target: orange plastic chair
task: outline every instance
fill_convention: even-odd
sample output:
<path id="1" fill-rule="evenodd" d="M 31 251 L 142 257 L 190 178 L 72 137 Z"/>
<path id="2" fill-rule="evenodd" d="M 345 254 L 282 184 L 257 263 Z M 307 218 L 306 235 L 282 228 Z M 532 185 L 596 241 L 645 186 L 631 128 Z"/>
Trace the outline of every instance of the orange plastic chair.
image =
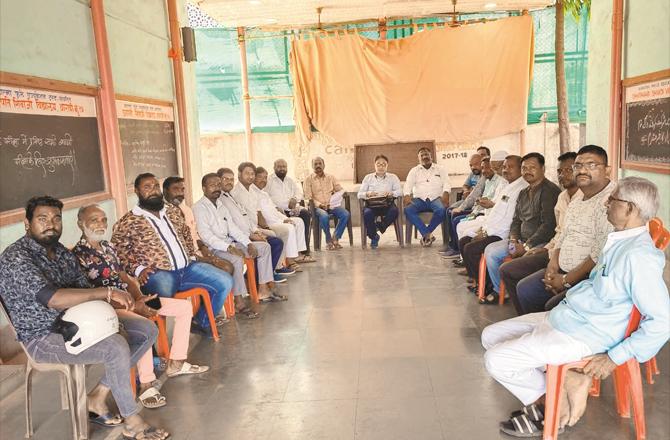
<path id="1" fill-rule="evenodd" d="M 257 304 L 259 303 L 259 299 L 256 281 L 256 271 L 255 266 L 254 259 L 246 257 L 244 261 L 247 269 L 246 275 L 249 293 L 253 302 Z"/>
<path id="2" fill-rule="evenodd" d="M 644 412 L 644 405 L 641 373 L 639 364 L 634 358 L 615 368 L 613 373 L 615 390 L 615 396 L 617 411 L 621 417 L 630 417 L 630 404 L 632 399 L 636 432 L 636 438 L 640 440 L 646 438 L 646 428 Z M 546 387 L 545 410 L 543 440 L 556 440 L 558 435 L 559 414 L 561 403 L 561 391 L 567 370 L 577 368 L 582 368 L 590 361 L 584 360 L 560 365 L 547 365 L 546 376 Z M 640 312 L 634 306 L 625 334 L 626 338 L 638 328 L 641 318 Z"/>
<path id="3" fill-rule="evenodd" d="M 170 348 L 168 340 L 165 317 L 158 315 L 156 315 L 150 319 L 155 322 L 158 328 L 157 347 L 157 352 L 160 357 L 167 359 L 169 359 L 170 352 Z"/>
<path id="4" fill-rule="evenodd" d="M 479 300 L 483 300 L 485 296 L 486 274 L 487 269 L 485 255 L 482 253 L 479 264 L 478 277 L 478 296 Z M 501 279 L 500 285 L 499 300 L 499 305 L 504 305 L 505 297 L 505 291 L 504 284 Z M 512 260 L 511 256 L 506 256 L 502 263 Z"/>
<path id="5" fill-rule="evenodd" d="M 198 311 L 200 304 L 200 300 L 202 300 L 206 310 L 208 317 L 213 338 L 216 342 L 220 340 L 210 299 L 209 294 L 205 288 L 194 288 L 185 291 L 176 293 L 174 296 L 175 299 L 192 299 L 193 310 L 194 314 Z"/>
<path id="6" fill-rule="evenodd" d="M 226 299 L 226 300 L 224 304 L 224 308 L 226 312 L 226 314 L 228 318 L 232 318 L 235 314 L 234 296 L 232 290 Z"/>

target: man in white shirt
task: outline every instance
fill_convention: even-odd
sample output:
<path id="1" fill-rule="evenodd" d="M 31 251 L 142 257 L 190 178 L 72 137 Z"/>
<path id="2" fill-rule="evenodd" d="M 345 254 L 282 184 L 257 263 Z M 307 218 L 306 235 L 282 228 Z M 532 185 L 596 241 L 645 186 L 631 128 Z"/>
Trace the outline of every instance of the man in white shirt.
<path id="1" fill-rule="evenodd" d="M 311 262 L 315 261 L 312 257 L 306 258 L 311 255 L 310 248 L 310 234 L 311 216 L 307 207 L 300 205 L 304 198 L 302 186 L 291 178 L 287 176 L 287 162 L 283 159 L 279 159 L 274 162 L 274 173 L 268 177 L 268 182 L 264 191 L 268 193 L 275 205 L 281 209 L 286 216 L 293 217 L 300 217 L 304 223 L 304 227 L 306 250 L 302 253 L 303 257 L 298 258 L 297 262 Z"/>
<path id="2" fill-rule="evenodd" d="M 431 150 L 425 147 L 417 151 L 420 164 L 410 170 L 406 179 L 404 190 L 404 211 L 407 221 L 411 222 L 422 235 L 421 244 L 429 247 L 435 240 L 431 233 L 446 219 L 446 209 L 449 205 L 449 193 L 451 186 L 447 172 L 438 165 L 433 163 Z M 425 225 L 419 216 L 420 212 L 433 212 L 429 225 Z"/>
<path id="3" fill-rule="evenodd" d="M 477 279 L 480 258 L 489 244 L 508 238 L 513 217 L 519 192 L 530 185 L 521 176 L 521 157 L 516 155 L 510 155 L 504 160 L 502 175 L 509 183 L 502 191 L 500 199 L 495 204 L 490 212 L 485 217 L 485 222 L 473 238 L 468 236 L 460 238 L 459 243 L 467 275 L 473 280 Z M 476 291 L 476 286 L 471 286 L 471 291 Z"/>
<path id="4" fill-rule="evenodd" d="M 259 229 L 265 235 L 269 237 L 276 236 L 283 242 L 284 246 L 275 270 L 276 273 L 282 275 L 291 275 L 295 273 L 295 269 L 288 267 L 283 267 L 284 260 L 287 259 L 291 264 L 293 258 L 297 257 L 297 253 L 292 249 L 291 255 L 287 255 L 287 243 L 289 240 L 289 233 L 288 226 L 277 227 L 273 229 L 270 228 L 260 212 L 258 196 L 251 188 L 255 178 L 256 168 L 254 164 L 250 162 L 242 162 L 238 167 L 238 181 L 230 192 L 230 194 L 234 199 L 245 211 L 249 220 L 254 228 Z"/>
<path id="5" fill-rule="evenodd" d="M 247 234 L 240 230 L 233 221 L 230 213 L 221 200 L 221 180 L 217 174 L 209 173 L 202 177 L 202 187 L 204 196 L 192 206 L 198 231 L 202 241 L 213 251 L 216 256 L 232 263 L 234 268 L 233 275 L 233 292 L 237 311 L 249 319 L 255 318 L 259 315 L 251 309 L 244 298 L 248 296 L 247 289 L 244 278 L 244 258 L 251 258 L 256 259 L 258 270 L 258 282 L 259 300 L 264 301 L 282 300 L 282 296 L 277 293 L 275 289 L 270 245 L 263 241 L 252 242 Z"/>
<path id="6" fill-rule="evenodd" d="M 257 197 L 259 210 L 268 227 L 281 237 L 286 233 L 285 247 L 288 263 L 293 269 L 300 270 L 296 260 L 299 256 L 299 252 L 304 252 L 306 248 L 304 229 L 304 224 L 300 218 L 296 217 L 288 217 L 282 213 L 280 209 L 276 206 L 268 194 L 262 190 L 267 187 L 268 172 L 262 167 L 257 167 L 254 182 L 251 186 L 251 189 Z"/>

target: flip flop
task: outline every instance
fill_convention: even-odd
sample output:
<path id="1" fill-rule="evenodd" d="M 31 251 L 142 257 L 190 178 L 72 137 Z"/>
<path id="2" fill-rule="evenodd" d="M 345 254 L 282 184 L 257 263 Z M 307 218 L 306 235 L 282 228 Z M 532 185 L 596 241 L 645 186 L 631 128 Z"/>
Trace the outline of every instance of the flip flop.
<path id="1" fill-rule="evenodd" d="M 146 408 L 150 409 L 154 409 L 162 407 L 166 405 L 166 398 L 160 393 L 158 389 L 152 386 L 147 389 L 141 394 L 137 397 L 142 405 Z"/>
<path id="2" fill-rule="evenodd" d="M 88 412 L 89 422 L 105 427 L 114 428 L 112 427 L 120 426 L 123 422 L 123 418 L 119 415 L 113 415 L 109 412 L 101 415 L 95 413 L 91 411 Z"/>
<path id="3" fill-rule="evenodd" d="M 167 374 L 168 378 L 176 377 L 178 376 L 185 375 L 198 374 L 203 373 L 209 370 L 209 366 L 201 366 L 184 362 L 180 370 L 176 372 L 170 373 Z"/>
<path id="4" fill-rule="evenodd" d="M 278 293 L 274 292 L 273 291 L 270 297 L 273 300 L 271 301 L 279 302 L 283 302 L 288 300 L 288 298 L 286 295 L 282 295 Z"/>
<path id="5" fill-rule="evenodd" d="M 296 262 L 301 263 L 309 263 L 316 262 L 316 259 L 310 255 L 301 255 L 295 259 Z"/>
<path id="6" fill-rule="evenodd" d="M 244 316 L 246 320 L 247 319 L 255 319 L 259 317 L 259 314 L 251 309 L 252 308 L 248 307 L 248 306 L 236 311 L 236 315 L 238 314 Z"/>
<path id="7" fill-rule="evenodd" d="M 122 438 L 125 440 L 140 440 L 149 438 L 148 436 L 154 434 L 158 434 L 161 440 L 165 440 L 170 438 L 170 433 L 162 429 L 150 426 L 140 431 L 124 431 L 122 434 Z"/>

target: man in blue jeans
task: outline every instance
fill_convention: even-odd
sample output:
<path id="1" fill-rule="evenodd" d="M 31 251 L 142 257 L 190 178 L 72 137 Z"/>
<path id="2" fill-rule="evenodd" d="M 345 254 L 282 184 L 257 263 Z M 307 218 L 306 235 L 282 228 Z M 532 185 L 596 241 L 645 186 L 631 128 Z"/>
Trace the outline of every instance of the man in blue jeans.
<path id="1" fill-rule="evenodd" d="M 172 297 L 178 292 L 200 287 L 208 291 L 214 315 L 220 312 L 233 284 L 230 274 L 209 264 L 195 261 L 195 251 L 190 231 L 177 207 L 169 203 L 165 204 L 159 183 L 155 176 L 147 172 L 135 178 L 135 192 L 138 198 L 138 205 L 120 219 L 115 226 L 111 241 L 115 247 L 119 258 L 127 273 L 133 274 L 139 281 L 143 294 L 156 294 L 160 297 Z M 210 324 L 203 304 L 194 318 L 193 331 L 208 335 Z M 157 300 L 151 307 L 160 308 L 160 304 Z"/>
<path id="2" fill-rule="evenodd" d="M 423 147 L 418 152 L 419 165 L 411 169 L 408 173 L 404 189 L 405 215 L 408 221 L 412 223 L 422 235 L 421 246 L 430 246 L 435 240 L 432 233 L 437 227 L 443 223 L 446 217 L 446 209 L 449 205 L 449 192 L 451 187 L 447 171 L 432 161 L 432 153 L 429 148 Z M 418 215 L 423 212 L 432 212 L 433 215 L 429 224 L 425 225 Z"/>
<path id="3" fill-rule="evenodd" d="M 315 207 L 315 213 L 320 225 L 326 236 L 327 246 L 328 250 L 335 250 L 343 248 L 339 242 L 349 221 L 350 214 L 346 209 L 341 206 L 331 206 L 331 198 L 333 194 L 344 191 L 334 176 L 324 172 L 325 167 L 325 163 L 323 159 L 319 157 L 315 157 L 312 161 L 312 165 L 314 172 L 305 179 L 304 186 L 304 195 L 306 200 L 312 200 Z M 330 214 L 334 216 L 337 222 L 333 237 L 331 235 L 329 221 Z"/>

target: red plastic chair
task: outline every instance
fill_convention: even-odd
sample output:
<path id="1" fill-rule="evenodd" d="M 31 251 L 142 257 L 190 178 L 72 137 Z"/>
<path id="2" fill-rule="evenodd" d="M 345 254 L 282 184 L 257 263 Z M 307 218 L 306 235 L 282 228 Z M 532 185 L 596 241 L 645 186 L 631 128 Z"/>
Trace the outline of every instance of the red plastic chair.
<path id="1" fill-rule="evenodd" d="M 621 417 L 630 417 L 630 404 L 632 399 L 636 432 L 636 438 L 640 440 L 646 438 L 646 428 L 644 412 L 644 405 L 641 373 L 639 364 L 634 358 L 615 368 L 613 373 L 617 411 Z M 543 440 L 556 440 L 558 435 L 559 414 L 561 403 L 561 391 L 568 369 L 582 368 L 589 362 L 587 359 L 560 365 L 547 365 L 546 378 L 546 390 Z M 625 334 L 626 338 L 638 328 L 641 318 L 640 312 L 634 306 Z"/>
<path id="2" fill-rule="evenodd" d="M 478 277 L 478 296 L 479 300 L 483 300 L 485 297 L 486 273 L 487 269 L 485 255 L 482 253 L 479 264 Z M 505 300 L 505 291 L 504 284 L 501 279 L 500 285 L 499 300 L 499 305 L 503 305 Z M 511 256 L 506 256 L 502 263 L 512 260 Z"/>
<path id="3" fill-rule="evenodd" d="M 202 300 L 204 304 L 208 317 L 213 338 L 216 342 L 220 340 L 210 299 L 209 294 L 205 288 L 194 288 L 185 291 L 176 293 L 174 296 L 175 299 L 192 299 L 193 311 L 194 315 L 198 311 L 200 304 L 200 300 Z"/>

